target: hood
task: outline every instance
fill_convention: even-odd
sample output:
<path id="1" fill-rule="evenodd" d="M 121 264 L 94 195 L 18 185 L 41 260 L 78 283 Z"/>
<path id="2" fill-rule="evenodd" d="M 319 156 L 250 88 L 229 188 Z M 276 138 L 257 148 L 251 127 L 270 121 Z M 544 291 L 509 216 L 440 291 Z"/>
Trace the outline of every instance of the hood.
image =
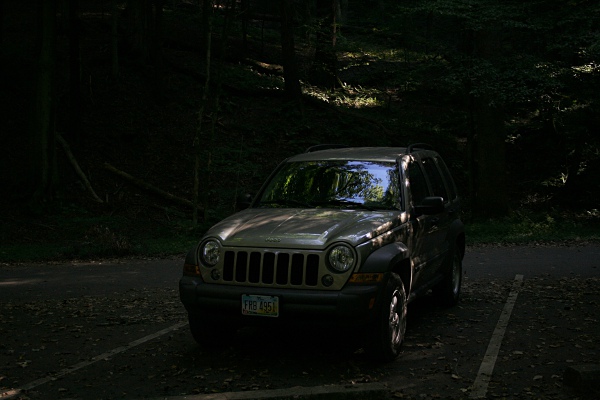
<path id="1" fill-rule="evenodd" d="M 402 213 L 398 211 L 371 211 L 316 209 L 294 209 L 256 208 L 242 211 L 227 218 L 211 228 L 205 236 L 219 237 L 225 246 L 269 247 L 290 248 L 323 248 L 334 242 L 343 241 L 355 246 L 373 238 L 399 225 Z"/>

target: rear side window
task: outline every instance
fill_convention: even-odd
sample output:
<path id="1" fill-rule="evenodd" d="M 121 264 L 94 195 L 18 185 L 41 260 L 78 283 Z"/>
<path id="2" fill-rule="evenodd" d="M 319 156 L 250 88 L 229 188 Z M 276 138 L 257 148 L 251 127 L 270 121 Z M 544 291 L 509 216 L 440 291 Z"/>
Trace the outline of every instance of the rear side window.
<path id="1" fill-rule="evenodd" d="M 409 185 L 409 189 L 411 193 L 413 205 L 417 205 L 422 202 L 424 198 L 428 196 L 428 189 L 426 180 L 422 170 L 419 165 L 417 161 L 413 161 L 408 164 Z"/>
<path id="2" fill-rule="evenodd" d="M 443 178 L 433 158 L 425 158 L 421 161 L 423 165 L 432 187 L 433 192 L 433 196 L 438 196 L 443 198 L 444 202 L 448 202 L 449 198 Z"/>
<path id="3" fill-rule="evenodd" d="M 457 195 L 457 191 L 452 177 L 445 163 L 441 157 L 436 157 L 436 161 L 444 177 L 448 190 L 449 195 L 449 199 L 452 200 L 456 199 Z"/>

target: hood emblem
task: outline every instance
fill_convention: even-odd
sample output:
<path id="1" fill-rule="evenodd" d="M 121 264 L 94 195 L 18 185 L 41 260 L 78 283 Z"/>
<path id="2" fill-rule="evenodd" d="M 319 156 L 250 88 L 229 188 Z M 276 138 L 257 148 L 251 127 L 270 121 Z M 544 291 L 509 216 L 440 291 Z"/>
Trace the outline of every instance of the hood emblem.
<path id="1" fill-rule="evenodd" d="M 272 237 L 267 237 L 265 240 L 266 242 L 275 243 L 281 242 L 281 239 L 280 238 Z"/>

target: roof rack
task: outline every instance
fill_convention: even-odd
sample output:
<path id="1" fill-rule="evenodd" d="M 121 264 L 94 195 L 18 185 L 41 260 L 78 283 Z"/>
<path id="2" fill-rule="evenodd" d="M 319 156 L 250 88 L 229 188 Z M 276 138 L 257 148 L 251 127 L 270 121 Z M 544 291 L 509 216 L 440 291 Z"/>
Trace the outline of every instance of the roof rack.
<path id="1" fill-rule="evenodd" d="M 317 145 L 309 147 L 305 152 L 308 153 L 317 151 L 330 149 L 345 148 L 349 147 L 348 145 L 338 144 L 320 144 L 322 145 Z"/>
<path id="2" fill-rule="evenodd" d="M 418 148 L 423 149 L 433 149 L 433 146 L 430 145 L 426 143 L 415 143 L 409 145 L 406 150 L 406 154 L 410 154 L 413 150 L 414 149 Z"/>

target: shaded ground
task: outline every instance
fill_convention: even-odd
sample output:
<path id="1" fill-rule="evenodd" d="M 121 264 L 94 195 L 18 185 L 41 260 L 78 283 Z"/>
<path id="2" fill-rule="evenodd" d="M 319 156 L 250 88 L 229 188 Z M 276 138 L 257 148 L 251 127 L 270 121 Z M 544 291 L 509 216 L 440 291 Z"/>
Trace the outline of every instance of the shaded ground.
<path id="1" fill-rule="evenodd" d="M 410 305 L 408 332 L 401 357 L 391 364 L 374 364 L 345 340 L 345 333 L 302 328 L 269 330 L 244 327 L 229 347 L 216 353 L 199 348 L 185 326 L 80 369 L 39 385 L 20 395 L 23 399 L 109 398 L 142 398 L 236 391 L 247 391 L 336 384 L 353 385 L 358 383 L 379 382 L 388 385 L 390 398 L 421 399 L 467 399 L 491 337 L 515 280 L 496 276 L 489 266 L 505 262 L 509 265 L 516 254 L 521 254 L 521 267 L 529 257 L 532 270 L 522 270 L 525 276 L 503 340 L 488 391 L 488 398 L 572 400 L 592 398 L 600 393 L 581 393 L 563 383 L 564 370 L 570 366 L 598 363 L 600 328 L 597 313 L 600 303 L 600 278 L 590 270 L 584 275 L 572 273 L 560 278 L 560 271 L 538 273 L 538 255 L 545 248 L 508 249 L 501 260 L 495 252 L 492 264 L 484 248 L 469 253 L 467 271 L 488 266 L 476 276 L 466 273 L 461 304 L 451 309 L 439 308 L 430 296 Z M 131 266 L 122 261 L 124 283 L 131 279 L 132 285 L 90 285 L 89 274 L 82 274 L 82 284 L 72 294 L 35 291 L 36 284 L 20 282 L 30 293 L 0 300 L 0 388 L 6 392 L 61 371 L 186 320 L 185 313 L 178 299 L 174 267 L 178 260 L 169 260 L 161 267 L 159 261 L 140 261 Z M 167 270 L 163 278 L 143 281 L 144 262 Z M 100 281 L 114 279 L 97 266 Z M 1 285 L 19 283 L 4 278 Z M 577 262 L 577 252 L 573 252 L 572 264 Z M 161 283 L 167 276 L 171 284 Z"/>
<path id="2" fill-rule="evenodd" d="M 383 365 L 372 364 L 362 355 L 339 346 L 339 335 L 308 330 L 279 330 L 243 329 L 230 348 L 216 355 L 201 352 L 185 327 L 131 350 L 30 390 L 23 398 L 40 399 L 85 398 L 138 398 L 219 392 L 259 390 L 328 384 L 385 383 L 390 387 L 390 398 L 424 399 L 459 399 L 467 397 L 493 329 L 510 287 L 510 282 L 468 282 L 461 306 L 454 310 L 438 309 L 426 299 L 412 306 L 407 340 L 401 357 L 395 363 Z M 121 295 L 103 298 L 83 297 L 59 301 L 29 302 L 3 304 L 1 311 L 3 343 L 1 347 L 0 362 L 2 366 L 1 388 L 14 388 L 76 364 L 92 357 L 185 319 L 174 290 L 147 290 L 133 290 Z M 557 281 L 526 281 L 504 341 L 488 392 L 491 398 L 523 398 L 565 399 L 587 398 L 561 382 L 567 366 L 597 362 L 600 333 L 596 313 L 600 298 L 600 281 L 571 278 Z M 580 291 L 558 297 L 550 288 L 568 285 Z M 583 305 L 575 308 L 566 308 L 566 303 Z"/>

